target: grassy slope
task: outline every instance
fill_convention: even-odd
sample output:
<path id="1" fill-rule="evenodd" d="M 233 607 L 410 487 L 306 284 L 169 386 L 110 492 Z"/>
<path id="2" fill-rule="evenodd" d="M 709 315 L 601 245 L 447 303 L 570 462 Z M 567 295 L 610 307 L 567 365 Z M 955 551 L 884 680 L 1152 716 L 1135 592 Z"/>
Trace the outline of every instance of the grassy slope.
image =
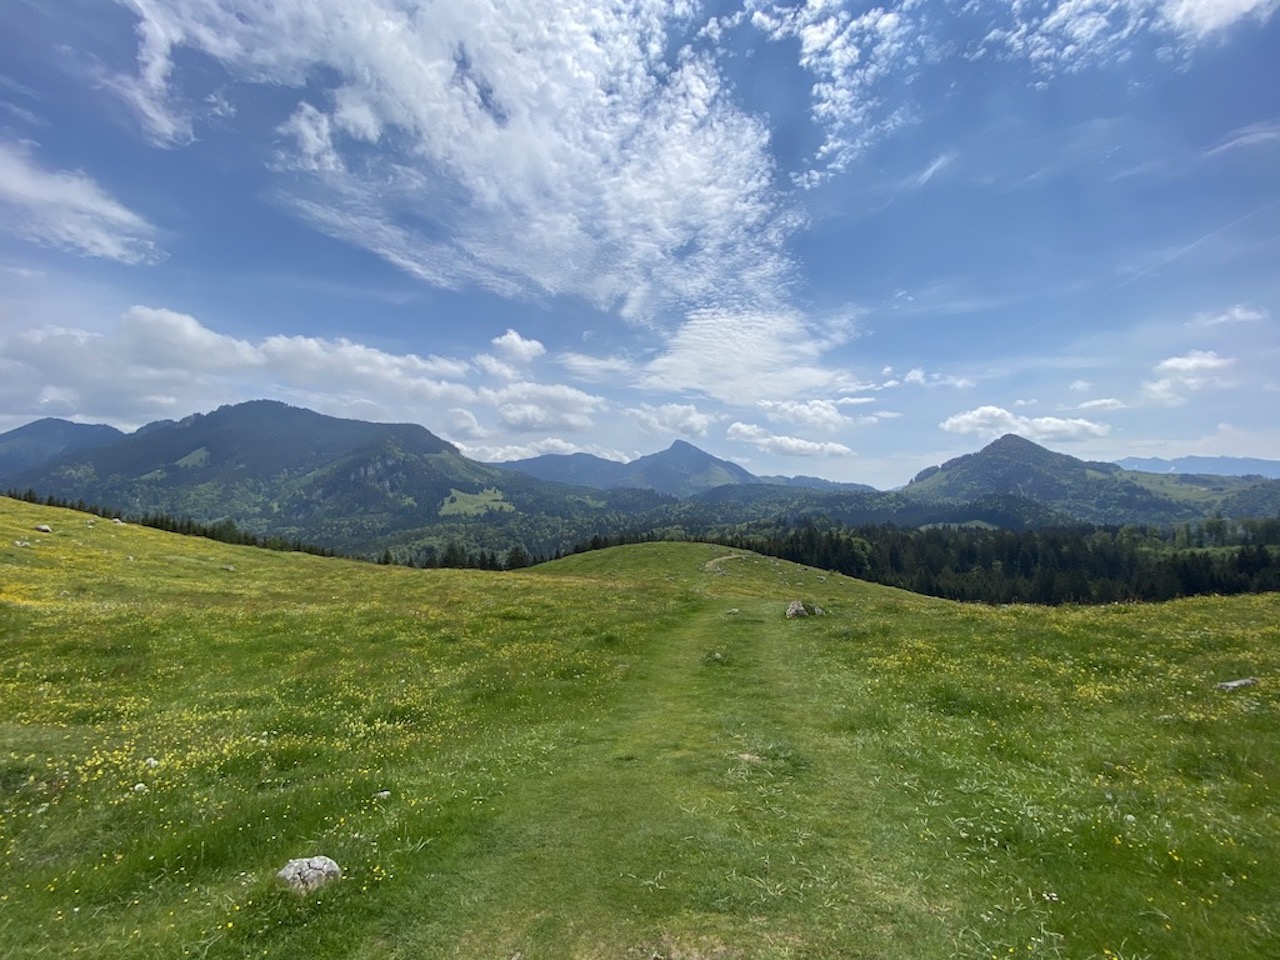
<path id="1" fill-rule="evenodd" d="M 1280 944 L 1279 596 L 1086 609 L 960 607 L 760 558 L 702 545 L 654 544 L 581 555 L 518 574 L 408 570 L 238 549 L 0 499 L 0 956 L 645 958 L 748 957 L 1264 957 Z M 342 884 L 302 901 L 275 888 L 270 876 L 289 856 L 329 853 L 346 871 Z M 781 612 L 794 597 L 823 604 L 829 616 L 787 623 Z M 1211 689 L 1215 679 L 1260 675 L 1260 685 L 1228 695 Z"/>

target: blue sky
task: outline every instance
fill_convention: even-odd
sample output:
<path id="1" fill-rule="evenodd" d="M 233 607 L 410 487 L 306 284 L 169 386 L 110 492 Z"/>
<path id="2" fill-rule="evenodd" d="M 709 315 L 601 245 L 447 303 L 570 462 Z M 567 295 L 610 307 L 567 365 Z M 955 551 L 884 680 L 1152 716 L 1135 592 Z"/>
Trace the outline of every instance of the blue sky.
<path id="1" fill-rule="evenodd" d="M 625 460 L 684 439 L 759 473 L 810 474 L 889 487 L 1008 431 L 1087 459 L 1202 454 L 1280 456 L 1280 19 L 1277 0 L 1100 0 L 884 3 L 505 2 L 374 0 L 12 0 L 0 9 L 0 430 L 46 415 L 129 427 L 266 396 L 340 416 L 418 422 L 482 460 L 581 450 Z"/>

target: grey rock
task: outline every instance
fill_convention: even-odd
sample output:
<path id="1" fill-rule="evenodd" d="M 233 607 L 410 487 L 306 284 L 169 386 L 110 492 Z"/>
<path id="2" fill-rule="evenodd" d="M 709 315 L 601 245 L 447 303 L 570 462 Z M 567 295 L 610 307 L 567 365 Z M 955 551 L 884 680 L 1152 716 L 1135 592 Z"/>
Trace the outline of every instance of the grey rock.
<path id="1" fill-rule="evenodd" d="M 38 524 L 34 526 L 34 530 L 41 533 L 52 534 L 53 532 L 50 526 L 46 524 Z"/>
<path id="2" fill-rule="evenodd" d="M 275 875 L 293 891 L 301 895 L 305 895 L 341 878 L 341 870 L 337 863 L 329 857 L 322 855 L 289 860 L 282 869 Z"/>
<path id="3" fill-rule="evenodd" d="M 1228 681 L 1219 682 L 1215 684 L 1215 688 L 1221 691 L 1230 692 L 1239 689 L 1256 685 L 1258 681 L 1257 678 L 1250 677 Z"/>
<path id="4" fill-rule="evenodd" d="M 791 602 L 786 611 L 786 618 L 791 619 L 809 616 L 808 612 L 805 608 L 803 602 L 796 600 Z"/>

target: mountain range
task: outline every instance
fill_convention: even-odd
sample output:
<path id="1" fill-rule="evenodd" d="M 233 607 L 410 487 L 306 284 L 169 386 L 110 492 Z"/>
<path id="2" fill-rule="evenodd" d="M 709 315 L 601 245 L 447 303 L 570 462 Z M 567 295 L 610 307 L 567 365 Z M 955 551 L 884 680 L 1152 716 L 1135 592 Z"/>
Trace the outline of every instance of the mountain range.
<path id="1" fill-rule="evenodd" d="M 1232 476 L 1260 476 L 1270 479 L 1280 479 L 1280 461 L 1253 458 L 1216 456 L 1185 456 L 1172 459 L 1132 457 L 1117 461 L 1118 465 L 1127 470 L 1157 473 L 1185 473 Z"/>
<path id="2" fill-rule="evenodd" d="M 1021 529 L 1066 524 L 1183 523 L 1214 516 L 1274 516 L 1280 513 L 1280 479 L 1129 471 L 1119 464 L 1083 461 L 1008 434 L 979 451 L 927 469 L 897 492 L 807 478 L 760 477 L 679 440 L 666 450 L 623 464 L 584 454 L 556 455 L 498 464 L 480 463 L 419 425 L 372 423 L 334 418 L 274 401 L 251 401 L 174 421 L 159 421 L 128 435 L 109 427 L 41 420 L 0 436 L 0 486 L 134 514 L 159 513 L 211 523 L 229 519 L 250 532 L 314 543 L 350 552 L 422 556 L 456 542 L 469 550 L 505 550 L 516 544 L 544 556 L 595 536 L 632 532 L 685 536 L 742 529 L 743 525 L 822 517 L 837 523 L 894 523 L 906 526 L 966 522 Z"/>

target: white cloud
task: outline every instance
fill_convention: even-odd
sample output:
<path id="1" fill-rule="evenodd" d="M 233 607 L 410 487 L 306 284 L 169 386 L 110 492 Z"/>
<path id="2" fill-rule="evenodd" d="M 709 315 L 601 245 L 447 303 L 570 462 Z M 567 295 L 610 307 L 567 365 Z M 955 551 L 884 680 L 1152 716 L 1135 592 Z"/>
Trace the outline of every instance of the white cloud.
<path id="1" fill-rule="evenodd" d="M 450 438 L 464 438 L 468 440 L 484 439 L 489 435 L 489 431 L 485 429 L 473 412 L 465 408 L 457 407 L 447 410 L 448 422 L 448 431 Z"/>
<path id="2" fill-rule="evenodd" d="M 1209 157 L 1216 156 L 1235 149 L 1280 141 L 1280 119 L 1274 119 L 1246 125 L 1231 132 L 1215 145 L 1204 152 L 1204 156 Z"/>
<path id="3" fill-rule="evenodd" d="M 496 444 L 485 445 L 481 444 L 458 443 L 459 447 L 466 456 L 485 462 L 502 462 L 525 459 L 547 454 L 565 455 L 580 452 L 590 453 L 601 458 L 622 462 L 635 458 L 619 451 L 594 445 L 575 442 L 554 436 L 526 443 Z"/>
<path id="4" fill-rule="evenodd" d="M 1145 31 L 1188 48 L 1245 19 L 1265 20 L 1276 8 L 1276 0 L 1059 0 L 1045 4 L 1032 4 L 1017 0 L 1006 0 L 1007 20 L 996 10 L 997 21 L 984 40 L 984 49 L 1001 49 L 1015 56 L 1026 58 L 1042 73 L 1076 70 L 1087 64 L 1128 58 L 1132 52 L 1132 41 Z M 973 4 L 974 9 L 993 9 L 995 5 L 979 7 Z"/>
<path id="5" fill-rule="evenodd" d="M 1156 365 L 1155 370 L 1160 371 L 1171 371 L 1182 373 L 1224 369 L 1234 363 L 1234 359 L 1219 357 L 1215 351 L 1207 351 L 1191 350 L 1186 355 L 1167 358 Z"/>
<path id="6" fill-rule="evenodd" d="M 1074 392 L 1086 392 L 1092 388 L 1092 383 L 1088 381 L 1080 379 L 1077 379 L 1069 384 L 1068 389 Z"/>
<path id="7" fill-rule="evenodd" d="M 848 426 L 852 422 L 850 418 L 841 413 L 836 403 L 829 400 L 816 399 L 805 401 L 759 401 L 758 406 L 763 409 L 771 421 L 792 423 L 806 427 L 830 430 Z"/>
<path id="8" fill-rule="evenodd" d="M 1224 386 L 1227 382 L 1218 374 L 1235 363 L 1234 358 L 1221 357 L 1214 351 L 1191 350 L 1187 354 L 1168 358 L 1155 365 L 1155 371 L 1165 375 L 1158 379 L 1143 383 L 1143 394 L 1149 402 L 1161 406 L 1177 406 L 1186 402 L 1186 394 L 1207 388 Z"/>
<path id="9" fill-rule="evenodd" d="M 508 329 L 504 334 L 491 340 L 494 347 L 511 361 L 523 363 L 528 363 L 546 353 L 544 345 L 535 339 L 526 339 L 513 329 Z"/>
<path id="10" fill-rule="evenodd" d="M 642 403 L 639 407 L 625 409 L 625 413 L 651 432 L 662 434 L 674 432 L 687 436 L 700 437 L 706 436 L 709 427 L 719 419 L 718 415 L 702 413 L 692 404 L 669 403 L 656 406 Z"/>
<path id="11" fill-rule="evenodd" d="M 646 365 L 639 384 L 652 389 L 690 391 L 744 406 L 762 399 L 787 399 L 826 388 L 845 389 L 845 374 L 818 363 L 824 354 L 853 335 L 852 318 L 842 316 L 822 323 L 788 310 L 747 312 L 708 310 L 694 312 L 670 339 L 664 352 Z"/>
<path id="12" fill-rule="evenodd" d="M 1276 9 L 1276 0 L 1162 0 L 1159 5 L 1160 12 L 1165 21 L 1180 32 L 1198 38 L 1228 27 L 1248 16 L 1263 21 Z"/>
<path id="13" fill-rule="evenodd" d="M 1191 327 L 1208 327 L 1239 323 L 1262 322 L 1270 319 L 1270 313 L 1266 309 L 1244 304 L 1235 304 L 1218 313 L 1205 313 L 1197 314 L 1187 325 Z"/>
<path id="14" fill-rule="evenodd" d="M 880 388 L 890 388 L 904 384 L 929 387 L 948 386 L 963 389 L 972 388 L 975 384 L 970 378 L 954 375 L 946 375 L 935 373 L 926 373 L 922 368 L 912 368 L 901 379 L 893 378 L 882 383 Z"/>
<path id="15" fill-rule="evenodd" d="M 513 380 L 517 379 L 520 375 L 516 368 L 505 362 L 491 355 L 482 353 L 474 356 L 472 361 L 477 368 L 487 374 L 498 379 Z"/>
<path id="16" fill-rule="evenodd" d="M 49 171 L 36 164 L 28 147 L 0 143 L 0 219 L 13 234 L 36 244 L 85 256 L 113 260 L 128 264 L 148 264 L 163 259 L 164 255 L 154 242 L 156 230 L 145 218 L 124 206 L 83 172 Z"/>
<path id="17" fill-rule="evenodd" d="M 1096 410 L 1114 410 L 1125 409 L 1127 405 L 1118 399 L 1114 398 L 1099 398 L 1083 402 L 1077 405 L 1076 409 L 1083 411 Z"/>
<path id="18" fill-rule="evenodd" d="M 495 406 L 502 422 L 509 427 L 522 431 L 557 430 L 585 430 L 595 426 L 591 414 L 607 406 L 604 399 L 565 385 L 547 384 L 522 381 L 496 389 L 485 388 L 479 392 L 481 399 Z"/>
<path id="19" fill-rule="evenodd" d="M 676 42 L 689 23 L 692 7 L 652 0 L 602 6 L 592 0 L 506 4 L 500 14 L 479 1 L 410 7 L 392 0 L 179 1 L 156 4 L 131 2 L 140 35 L 137 77 L 117 78 L 116 84 L 157 139 L 171 144 L 190 137 L 192 118 L 185 110 L 183 51 L 195 50 L 215 60 L 235 81 L 300 93 L 281 129 L 282 201 L 299 216 L 326 233 L 373 251 L 407 272 L 443 287 L 481 286 L 505 296 L 574 295 L 642 320 L 669 307 L 720 301 L 728 288 L 754 300 L 774 300 L 793 270 L 782 245 L 801 222 L 778 201 L 766 125 L 738 108 L 711 55 Z"/>
<path id="20" fill-rule="evenodd" d="M 949 166 L 956 158 L 956 152 L 948 152 L 938 156 L 926 167 L 920 173 L 909 179 L 907 185 L 915 189 L 922 188 L 939 173 Z"/>
<path id="21" fill-rule="evenodd" d="M 940 424 L 941 429 L 951 432 L 992 438 L 1011 433 L 1033 441 L 1075 440 L 1090 437 L 1105 437 L 1110 431 L 1109 425 L 1082 419 L 1066 419 L 1054 417 L 1024 417 L 999 406 L 986 405 L 953 415 Z"/>
<path id="22" fill-rule="evenodd" d="M 813 167 L 792 177 L 801 186 L 815 186 L 834 172 L 845 170 L 870 144 L 907 122 L 905 109 L 886 109 L 877 89 L 892 75 L 899 72 L 912 73 L 912 60 L 909 55 L 918 27 L 910 15 L 911 3 L 903 3 L 890 10 L 879 6 L 856 15 L 834 3 L 815 0 L 796 5 L 757 0 L 748 4 L 752 23 L 772 41 L 800 41 L 799 64 L 813 76 L 811 117 L 825 137 L 812 159 Z M 941 166 L 927 171 L 915 186 L 922 186 Z"/>
<path id="23" fill-rule="evenodd" d="M 461 405 L 476 402 L 476 391 L 449 378 L 466 366 L 448 358 L 389 353 L 347 340 L 275 335 L 252 341 L 217 333 L 186 314 L 138 305 L 129 309 L 114 328 L 104 333 L 44 326 L 20 331 L 0 344 L 0 361 L 7 369 L 0 388 L 0 400 L 11 410 L 42 415 L 71 415 L 119 422 L 170 415 L 263 396 L 302 402 L 327 412 L 339 412 L 355 406 L 373 419 L 386 419 L 387 411 L 422 411 L 429 423 L 441 403 Z M 32 402 L 43 393 L 44 402 Z"/>
<path id="24" fill-rule="evenodd" d="M 788 436 L 773 434 L 758 425 L 739 422 L 733 422 L 726 432 L 727 439 L 747 443 L 766 453 L 783 456 L 851 456 L 854 452 L 845 445 L 834 442 L 819 442 Z"/>
<path id="25" fill-rule="evenodd" d="M 635 374 L 634 364 L 624 358 L 616 357 L 598 357 L 570 352 L 557 356 L 557 361 L 579 379 L 592 382 L 615 381 L 619 379 L 629 381 Z"/>

